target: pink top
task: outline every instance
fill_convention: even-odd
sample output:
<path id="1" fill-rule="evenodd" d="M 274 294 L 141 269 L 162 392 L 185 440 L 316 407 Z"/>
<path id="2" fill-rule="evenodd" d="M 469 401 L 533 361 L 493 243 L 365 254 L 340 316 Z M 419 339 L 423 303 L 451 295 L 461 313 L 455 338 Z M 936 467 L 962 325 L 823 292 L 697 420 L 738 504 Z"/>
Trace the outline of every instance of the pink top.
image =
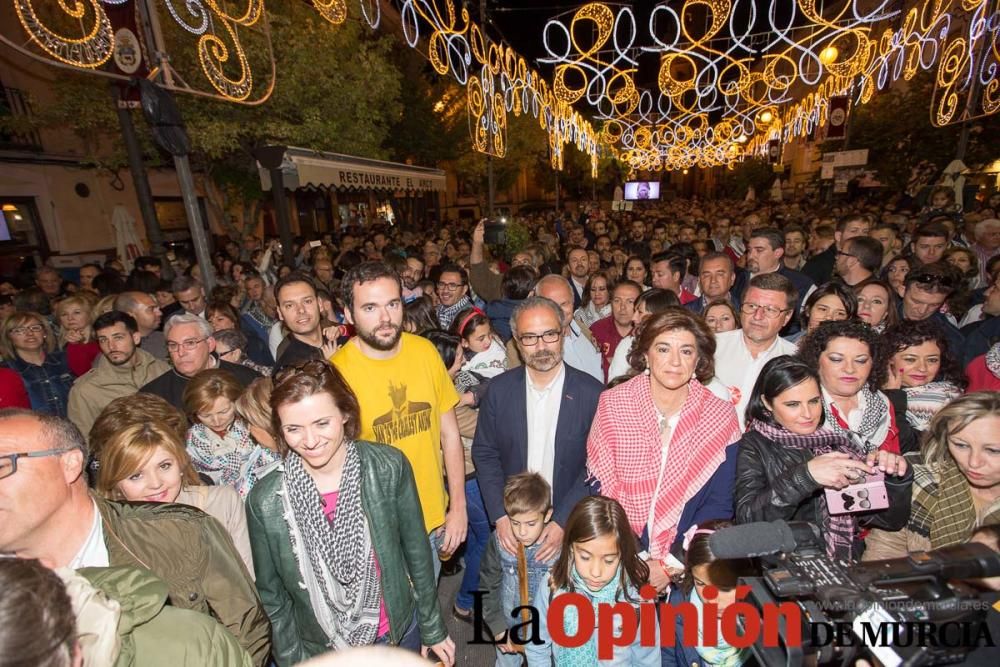
<path id="1" fill-rule="evenodd" d="M 324 513 L 329 521 L 333 521 L 336 511 L 336 506 L 339 495 L 339 491 L 322 494 Z M 389 632 L 389 621 L 383 597 L 380 603 L 379 618 L 379 626 L 377 635 L 380 639 Z M 381 573 L 380 566 L 376 557 L 376 571 L 378 576 L 381 577 Z"/>

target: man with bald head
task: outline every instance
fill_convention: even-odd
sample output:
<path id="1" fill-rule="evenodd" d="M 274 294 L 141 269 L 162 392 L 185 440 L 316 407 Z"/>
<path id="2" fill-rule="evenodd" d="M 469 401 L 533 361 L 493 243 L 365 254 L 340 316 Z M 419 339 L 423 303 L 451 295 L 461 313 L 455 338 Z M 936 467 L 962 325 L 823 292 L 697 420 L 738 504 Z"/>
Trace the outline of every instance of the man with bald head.
<path id="1" fill-rule="evenodd" d="M 135 320 L 140 338 L 140 348 L 157 359 L 164 361 L 168 361 L 168 355 L 164 333 L 159 330 L 162 318 L 162 312 L 154 298 L 150 295 L 143 292 L 133 291 L 127 291 L 118 295 L 114 302 L 114 310 L 128 314 Z"/>
<path id="2" fill-rule="evenodd" d="M 270 626 L 252 580 L 225 529 L 219 522 L 191 506 L 153 503 L 114 503 L 89 493 L 84 472 L 88 446 L 79 430 L 68 420 L 19 409 L 0 409 L 0 557 L 36 558 L 49 568 L 143 567 L 161 579 L 166 586 L 170 605 L 212 615 L 232 633 L 258 666 L 266 664 L 270 650 Z"/>
<path id="3" fill-rule="evenodd" d="M 599 350 L 589 331 L 582 329 L 573 317 L 574 311 L 574 294 L 567 279 L 551 273 L 539 280 L 534 289 L 534 294 L 548 299 L 557 304 L 563 312 L 565 325 L 564 330 L 563 357 L 566 363 L 576 369 L 584 372 L 602 382 L 604 374 Z"/>

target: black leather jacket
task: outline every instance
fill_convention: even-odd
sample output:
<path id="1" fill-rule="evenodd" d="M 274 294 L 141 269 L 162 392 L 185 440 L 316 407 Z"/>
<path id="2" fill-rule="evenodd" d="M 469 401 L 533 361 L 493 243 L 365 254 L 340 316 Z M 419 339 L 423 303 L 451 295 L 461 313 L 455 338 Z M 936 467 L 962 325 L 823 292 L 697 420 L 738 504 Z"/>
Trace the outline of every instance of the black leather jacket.
<path id="1" fill-rule="evenodd" d="M 822 487 L 812 478 L 807 465 L 812 456 L 807 451 L 783 446 L 767 438 L 758 432 L 751 430 L 738 442 L 738 452 L 735 496 L 735 523 L 779 520 L 808 522 L 821 526 L 819 503 L 825 502 Z M 865 528 L 879 528 L 892 531 L 905 528 L 910 514 L 911 490 L 913 479 L 912 469 L 908 467 L 904 477 L 886 477 L 886 486 L 889 502 L 888 509 L 858 515 L 859 526 Z"/>

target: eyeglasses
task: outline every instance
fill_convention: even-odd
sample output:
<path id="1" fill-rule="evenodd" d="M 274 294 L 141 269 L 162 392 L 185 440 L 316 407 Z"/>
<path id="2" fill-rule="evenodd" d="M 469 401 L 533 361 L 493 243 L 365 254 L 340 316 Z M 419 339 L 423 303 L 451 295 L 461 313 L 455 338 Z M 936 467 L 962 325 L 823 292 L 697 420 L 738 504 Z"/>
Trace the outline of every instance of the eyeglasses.
<path id="1" fill-rule="evenodd" d="M 767 319 L 774 319 L 791 310 L 790 308 L 783 309 L 779 309 L 772 306 L 764 306 L 757 304 L 745 303 L 741 305 L 741 313 L 752 316 L 756 314 L 758 310 L 762 310 Z"/>
<path id="2" fill-rule="evenodd" d="M 41 333 L 44 329 L 43 325 L 35 324 L 33 325 L 28 325 L 24 326 L 16 327 L 10 330 L 10 333 L 14 335 L 25 335 L 29 333 Z"/>
<path id="3" fill-rule="evenodd" d="M 197 339 L 191 339 L 183 341 L 179 343 L 171 341 L 166 343 L 166 347 L 169 352 L 176 352 L 180 349 L 187 351 L 193 351 L 201 343 L 207 340 L 208 337 Z"/>
<path id="4" fill-rule="evenodd" d="M 0 480 L 4 479 L 11 476 L 17 472 L 17 460 L 20 458 L 38 458 L 64 454 L 77 448 L 75 447 L 44 450 L 35 452 L 28 452 L 16 453 L 0 456 Z"/>
<path id="5" fill-rule="evenodd" d="M 840 250 L 836 250 L 836 255 L 838 256 L 855 257 L 855 255 Z"/>
<path id="6" fill-rule="evenodd" d="M 540 334 L 525 334 L 517 337 L 518 339 L 523 346 L 529 347 L 537 345 L 539 339 L 546 343 L 554 343 L 562 337 L 562 331 L 558 330 L 551 330 Z"/>
<path id="7" fill-rule="evenodd" d="M 464 283 L 454 283 L 438 282 L 437 285 L 438 289 L 443 289 L 447 291 L 454 291 L 460 288 L 465 286 Z"/>

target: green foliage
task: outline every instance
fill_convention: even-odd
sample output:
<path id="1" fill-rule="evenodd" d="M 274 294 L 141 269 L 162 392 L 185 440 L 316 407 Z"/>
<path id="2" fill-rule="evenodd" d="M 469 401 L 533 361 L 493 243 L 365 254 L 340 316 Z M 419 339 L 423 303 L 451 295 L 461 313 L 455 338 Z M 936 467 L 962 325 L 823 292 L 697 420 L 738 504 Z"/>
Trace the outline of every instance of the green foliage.
<path id="1" fill-rule="evenodd" d="M 538 124 L 538 120 L 527 114 L 516 117 L 512 114 L 508 114 L 507 141 L 507 152 L 503 159 L 493 159 L 494 185 L 496 193 L 512 188 L 523 168 L 541 174 L 550 173 L 548 166 L 548 137 Z M 472 184 L 482 203 L 486 201 L 488 192 L 487 161 L 486 156 L 473 150 L 470 138 L 466 132 L 461 145 L 460 156 L 456 161 L 454 167 L 459 179 Z"/>
<path id="2" fill-rule="evenodd" d="M 408 48 L 395 48 L 392 60 L 400 75 L 399 112 L 390 130 L 385 145 L 392 160 L 422 166 L 434 167 L 457 158 L 467 134 L 465 104 L 465 91 L 451 80 L 437 75 L 425 61 Z"/>
<path id="3" fill-rule="evenodd" d="M 520 222 L 515 220 L 510 222 L 506 225 L 506 243 L 504 247 L 505 256 L 509 260 L 518 252 L 522 250 L 533 242 L 531 231 L 525 225 Z"/>
<path id="4" fill-rule="evenodd" d="M 333 27 L 303 3 L 275 3 L 268 6 L 277 80 L 272 96 L 262 105 L 250 106 L 181 94 L 175 94 L 192 144 L 192 161 L 202 175 L 210 207 L 230 235 L 237 238 L 253 233 L 257 225 L 262 194 L 253 153 L 259 146 L 282 144 L 377 158 L 388 158 L 391 152 L 385 148 L 391 128 L 401 115 L 400 74 L 389 56 L 398 46 L 391 37 L 377 35 L 353 20 Z M 116 114 L 105 81 L 86 74 L 61 75 L 56 85 L 57 101 L 39 114 L 39 127 L 68 127 L 82 139 L 89 155 L 98 156 L 94 163 L 113 169 L 126 165 Z M 168 43 L 176 50 L 170 55 L 178 70 L 189 75 L 197 69 L 194 45 L 169 20 L 163 22 Z M 134 113 L 136 127 L 144 144 L 147 168 L 167 160 L 155 147 L 141 114 Z M 246 49 L 259 85 L 267 85 L 270 63 L 262 62 L 260 48 Z M 229 212 L 235 209 L 240 225 L 233 225 Z M 202 88 L 208 84 L 200 79 L 190 82 Z"/>
<path id="5" fill-rule="evenodd" d="M 732 171 L 725 171 L 721 181 L 721 188 L 727 197 L 738 198 L 743 198 L 750 187 L 754 188 L 758 196 L 772 183 L 775 177 L 771 164 L 762 158 L 751 158 L 737 164 Z"/>

